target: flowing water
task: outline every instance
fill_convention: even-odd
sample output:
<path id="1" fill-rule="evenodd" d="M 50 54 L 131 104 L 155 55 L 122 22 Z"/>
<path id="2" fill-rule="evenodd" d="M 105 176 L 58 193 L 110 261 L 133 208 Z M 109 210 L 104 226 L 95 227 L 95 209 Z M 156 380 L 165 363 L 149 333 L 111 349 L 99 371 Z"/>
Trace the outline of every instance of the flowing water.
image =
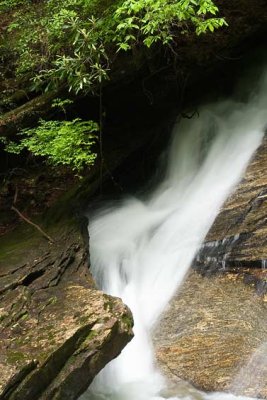
<path id="1" fill-rule="evenodd" d="M 239 393 L 246 390 L 249 391 L 252 387 L 255 393 L 260 392 L 261 388 L 265 385 L 267 373 L 267 342 L 263 342 L 254 353 L 246 365 L 242 367 L 238 374 L 235 378 L 232 383 L 232 391 L 235 393 Z"/>
<path id="2" fill-rule="evenodd" d="M 173 399 L 211 399 L 218 400 L 245 399 L 229 394 L 206 394 L 190 389 L 166 396 L 166 384 L 155 363 L 151 338 L 151 330 L 172 296 L 182 282 L 200 246 L 224 201 L 240 179 L 250 159 L 262 140 L 267 121 L 267 73 L 250 95 L 244 100 L 233 99 L 207 105 L 199 109 L 199 116 L 178 122 L 174 128 L 164 179 L 152 193 L 144 199 L 131 198 L 99 212 L 89 223 L 92 272 L 100 288 L 109 294 L 121 297 L 133 312 L 135 324 L 134 329 L 135 337 L 126 347 L 118 358 L 104 368 L 81 399 L 138 400 L 159 400 L 167 397 Z"/>

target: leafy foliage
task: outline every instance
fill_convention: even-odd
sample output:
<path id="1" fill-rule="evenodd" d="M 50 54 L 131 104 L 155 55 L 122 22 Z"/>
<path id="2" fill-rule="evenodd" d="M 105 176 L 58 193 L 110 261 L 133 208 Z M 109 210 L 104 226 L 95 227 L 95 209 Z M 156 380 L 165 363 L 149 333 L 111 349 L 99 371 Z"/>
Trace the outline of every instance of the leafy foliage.
<path id="1" fill-rule="evenodd" d="M 165 1 L 161 0 L 127 0 L 115 11 L 116 31 L 116 39 L 121 49 L 126 50 L 130 49 L 133 44 L 141 40 L 145 46 L 149 47 L 156 42 L 160 42 L 164 44 L 169 44 L 173 39 L 178 30 L 185 33 L 194 28 L 197 35 L 216 29 L 226 24 L 224 18 L 215 18 L 207 17 L 207 15 L 215 16 L 218 12 L 218 7 L 210 0 L 169 0 Z"/>
<path id="2" fill-rule="evenodd" d="M 99 90 L 103 81 L 107 79 L 110 66 L 118 51 L 134 51 L 141 47 L 150 48 L 157 45 L 171 46 L 178 34 L 201 34 L 212 32 L 226 24 L 225 19 L 217 17 L 219 9 L 212 0 L 43 0 L 0 0 L 0 15 L 5 14 L 4 28 L 0 33 L 1 62 L 8 60 L 9 66 L 13 62 L 14 77 L 21 79 L 26 77 L 31 82 L 33 90 L 50 90 L 64 86 L 77 95 L 80 91 L 93 93 Z M 22 138 L 20 143 L 8 143 L 5 148 L 9 152 L 18 153 L 26 148 L 35 155 L 45 157 L 52 165 L 67 165 L 74 171 L 79 172 L 87 165 L 92 165 L 96 156 L 92 150 L 98 128 L 95 122 L 76 119 L 72 121 L 41 121 L 37 128 L 21 131 Z M 51 107 L 57 107 L 66 114 L 65 108 L 72 100 L 56 99 Z"/>
<path id="3" fill-rule="evenodd" d="M 97 29 L 95 18 L 88 18 L 84 24 L 74 12 L 70 13 L 61 10 L 56 23 L 51 24 L 48 36 L 48 40 L 53 44 L 49 48 L 55 56 L 51 63 L 51 68 L 43 69 L 40 74 L 35 76 L 34 82 L 38 85 L 43 82 L 48 82 L 46 89 L 48 90 L 58 86 L 63 82 L 66 82 L 70 91 L 77 93 L 81 90 L 85 92 L 89 91 L 93 92 L 96 85 L 107 79 L 107 72 L 108 58 L 100 35 Z M 58 41 L 60 37 L 62 41 Z"/>
<path id="4" fill-rule="evenodd" d="M 24 3 L 25 5 L 25 0 L 1 0 L 0 3 L 0 12 L 6 12 L 13 9 L 14 8 L 19 6 L 23 4 Z M 26 1 L 27 3 L 27 0 Z"/>
<path id="5" fill-rule="evenodd" d="M 108 72 L 111 61 L 117 50 L 130 50 L 139 46 L 151 47 L 157 43 L 170 46 L 175 38 L 180 33 L 195 33 L 199 35 L 219 28 L 227 24 L 223 18 L 217 18 L 218 8 L 212 0 L 119 0 L 115 1 L 107 0 L 45 0 L 37 3 L 27 0 L 20 10 L 21 0 L 2 0 L 0 6 L 11 7 L 17 6 L 7 30 L 8 34 L 5 40 L 17 55 L 16 70 L 17 76 L 24 76 L 29 73 L 33 80 L 33 88 L 45 87 L 47 90 L 66 83 L 68 88 L 76 93 L 81 91 L 94 92 L 101 82 L 108 78 Z"/>
<path id="6" fill-rule="evenodd" d="M 52 108 L 57 108 L 61 110 L 66 116 L 66 109 L 65 107 L 69 105 L 73 104 L 73 100 L 69 99 L 67 99 L 55 98 L 52 103 Z"/>
<path id="7" fill-rule="evenodd" d="M 25 149 L 29 150 L 33 155 L 45 157 L 52 166 L 65 165 L 69 167 L 75 172 L 81 172 L 85 167 L 93 164 L 97 155 L 91 150 L 97 139 L 96 133 L 99 129 L 97 124 L 92 121 L 83 121 L 79 118 L 72 121 L 48 121 L 40 120 L 39 126 L 36 128 L 24 130 L 20 133 L 23 137 L 20 143 L 9 142 L 5 143 L 7 152 L 18 154 Z M 3 137 L 1 141 L 5 141 Z"/>

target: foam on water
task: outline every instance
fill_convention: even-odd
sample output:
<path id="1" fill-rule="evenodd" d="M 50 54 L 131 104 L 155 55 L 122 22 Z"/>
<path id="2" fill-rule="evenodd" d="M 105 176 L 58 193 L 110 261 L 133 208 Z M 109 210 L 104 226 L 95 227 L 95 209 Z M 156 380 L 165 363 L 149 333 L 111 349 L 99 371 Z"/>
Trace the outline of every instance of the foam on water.
<path id="1" fill-rule="evenodd" d="M 135 324 L 134 329 L 135 337 L 126 347 L 120 356 L 104 368 L 81 399 L 146 400 L 158 400 L 163 398 L 165 382 L 155 364 L 151 335 L 152 328 L 174 293 L 183 280 L 200 246 L 224 201 L 240 179 L 250 159 L 262 140 L 267 120 L 267 80 L 265 75 L 258 87 L 257 92 L 245 102 L 230 100 L 207 105 L 199 110 L 199 116 L 189 120 L 182 120 L 175 126 L 166 169 L 166 173 L 162 183 L 145 199 L 130 198 L 113 207 L 108 207 L 93 218 L 89 223 L 92 272 L 100 288 L 109 294 L 121 297 L 133 312 Z M 194 399 L 221 400 L 244 399 L 230 394 L 206 394 L 196 391 L 189 391 L 185 394 L 175 393 L 167 398 L 190 400 Z"/>

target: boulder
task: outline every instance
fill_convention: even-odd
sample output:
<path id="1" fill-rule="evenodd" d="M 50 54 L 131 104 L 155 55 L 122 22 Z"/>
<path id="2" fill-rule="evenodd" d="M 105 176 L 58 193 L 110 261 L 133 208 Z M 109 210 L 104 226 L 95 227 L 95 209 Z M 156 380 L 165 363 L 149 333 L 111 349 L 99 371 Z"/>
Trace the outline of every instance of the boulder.
<path id="1" fill-rule="evenodd" d="M 31 230 L 31 227 L 24 225 L 18 233 L 20 240 L 15 240 L 13 231 L 8 244 L 8 235 L 2 238 L 0 264 L 0 364 L 1 371 L 0 400 L 33 400 L 37 399 L 48 400 L 75 400 L 84 392 L 97 373 L 111 360 L 117 356 L 132 337 L 132 317 L 129 310 L 120 299 L 109 296 L 96 289 L 88 268 L 88 254 L 81 236 L 75 227 L 58 228 L 49 233 L 55 239 L 55 243 L 49 243 Z"/>
<path id="2" fill-rule="evenodd" d="M 196 272 L 191 272 L 179 293 L 173 298 L 168 309 L 163 316 L 155 332 L 154 341 L 158 362 L 163 372 L 170 380 L 170 387 L 177 388 L 177 392 L 171 395 L 181 394 L 184 385 L 180 384 L 181 379 L 188 381 L 199 389 L 206 391 L 230 391 L 237 394 L 262 398 L 267 398 L 267 345 L 267 323 L 266 319 L 267 305 L 267 297 L 256 296 L 254 289 L 245 284 L 238 274 L 214 275 L 210 277 L 203 277 Z M 186 385 L 187 389 L 195 393 L 190 386 Z M 198 398 L 202 399 L 201 394 L 195 394 Z"/>
<path id="3" fill-rule="evenodd" d="M 196 271 L 191 271 L 183 286 L 170 303 L 169 308 L 163 316 L 155 333 L 155 342 L 157 357 L 163 371 L 172 381 L 186 380 L 203 391 L 230 391 L 237 394 L 267 399 L 267 323 L 266 319 L 267 303 L 267 224 L 267 138 L 265 138 L 249 164 L 240 183 L 221 209 L 192 265 Z"/>

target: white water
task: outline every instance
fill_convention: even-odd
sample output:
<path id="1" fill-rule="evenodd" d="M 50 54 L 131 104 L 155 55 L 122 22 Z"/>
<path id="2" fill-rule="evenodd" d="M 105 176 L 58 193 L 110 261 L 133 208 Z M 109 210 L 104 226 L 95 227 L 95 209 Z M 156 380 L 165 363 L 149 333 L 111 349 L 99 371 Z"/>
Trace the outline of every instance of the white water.
<path id="1" fill-rule="evenodd" d="M 112 361 L 96 378 L 91 386 L 81 399 L 143 400 L 157 400 L 162 399 L 165 383 L 155 364 L 150 334 L 155 323 L 174 293 L 182 282 L 194 257 L 225 199 L 240 179 L 249 160 L 261 142 L 267 121 L 267 81 L 266 76 L 262 81 L 257 94 L 253 95 L 247 103 L 231 100 L 205 106 L 199 110 L 200 117 L 189 120 L 183 120 L 174 127 L 173 141 L 169 152 L 167 169 L 164 180 L 152 194 L 144 200 L 132 198 L 105 210 L 98 214 L 90 223 L 90 247 L 92 271 L 97 283 L 105 292 L 122 298 L 133 312 L 135 324 L 134 329 L 135 337 L 116 360 Z M 230 394 L 205 394 L 190 389 L 186 394 L 175 393 L 170 399 L 213 399 L 217 400 L 244 399 Z"/>
<path id="2" fill-rule="evenodd" d="M 251 357 L 246 365 L 242 367 L 237 376 L 233 381 L 232 386 L 232 391 L 235 393 L 244 393 L 245 391 L 249 392 L 250 388 L 253 388 L 254 392 L 259 393 L 264 386 L 266 382 L 267 370 L 267 342 L 263 342 Z"/>

